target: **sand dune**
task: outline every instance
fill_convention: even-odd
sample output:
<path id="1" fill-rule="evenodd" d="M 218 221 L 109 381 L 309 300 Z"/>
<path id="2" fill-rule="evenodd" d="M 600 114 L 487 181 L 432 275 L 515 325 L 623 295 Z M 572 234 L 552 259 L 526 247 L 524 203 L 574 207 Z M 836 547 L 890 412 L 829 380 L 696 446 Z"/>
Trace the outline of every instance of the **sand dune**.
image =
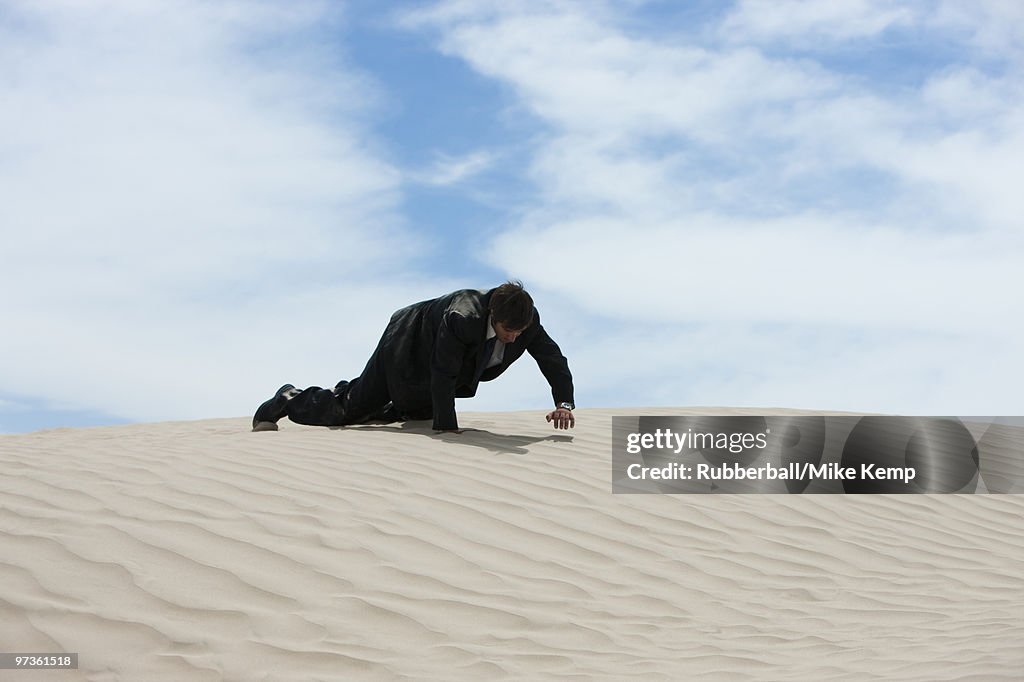
<path id="1" fill-rule="evenodd" d="M 247 418 L 43 432 L 0 439 L 0 651 L 80 653 L 79 671 L 0 672 L 0 679 L 141 680 L 541 679 L 562 676 L 583 679 L 833 680 L 1024 680 L 1024 497 L 1013 495 L 936 496 L 611 495 L 610 457 L 611 410 L 579 410 L 577 430 L 553 432 L 539 413 L 461 414 L 466 434 L 436 436 L 426 423 L 325 429 L 284 423 L 278 432 L 250 434 Z M 643 414 L 682 414 L 679 410 L 642 410 Z"/>

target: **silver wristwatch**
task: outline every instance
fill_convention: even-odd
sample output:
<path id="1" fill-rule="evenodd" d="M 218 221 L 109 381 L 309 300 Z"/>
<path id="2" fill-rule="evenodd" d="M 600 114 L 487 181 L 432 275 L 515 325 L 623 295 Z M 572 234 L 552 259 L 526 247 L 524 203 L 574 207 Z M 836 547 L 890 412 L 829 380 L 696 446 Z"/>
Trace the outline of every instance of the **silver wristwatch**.
<path id="1" fill-rule="evenodd" d="M 574 404 L 567 402 L 562 402 L 557 404 L 556 409 L 565 409 L 571 411 L 574 409 Z"/>

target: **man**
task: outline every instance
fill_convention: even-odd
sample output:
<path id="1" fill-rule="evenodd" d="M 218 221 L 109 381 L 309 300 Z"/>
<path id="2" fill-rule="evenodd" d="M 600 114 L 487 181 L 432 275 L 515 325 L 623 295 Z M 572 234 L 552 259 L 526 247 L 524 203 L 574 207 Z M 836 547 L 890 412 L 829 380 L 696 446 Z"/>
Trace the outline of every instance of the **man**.
<path id="1" fill-rule="evenodd" d="M 403 308 L 393 315 L 360 377 L 338 383 L 333 390 L 313 387 L 300 391 L 288 383 L 258 408 L 253 419 L 253 431 L 277 430 L 277 421 L 286 416 L 299 424 L 332 426 L 432 418 L 435 431 L 460 433 L 454 399 L 475 396 L 479 382 L 494 380 L 525 352 L 533 356 L 551 388 L 556 409 L 545 416 L 557 430 L 574 427 L 573 383 L 566 358 L 542 327 L 532 299 L 519 282 L 508 282 L 490 291 L 462 290 Z"/>

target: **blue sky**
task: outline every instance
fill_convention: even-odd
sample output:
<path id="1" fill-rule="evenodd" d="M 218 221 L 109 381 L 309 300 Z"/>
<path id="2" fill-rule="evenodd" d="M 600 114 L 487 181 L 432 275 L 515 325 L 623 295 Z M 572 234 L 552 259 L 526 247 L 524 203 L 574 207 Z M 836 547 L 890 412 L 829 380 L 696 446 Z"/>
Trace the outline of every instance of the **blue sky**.
<path id="1" fill-rule="evenodd" d="M 1024 45 L 1024 8 L 1017 2 L 765 2 L 303 2 L 5 2 L 0 7 L 0 261 L 7 281 L 0 360 L 0 431 L 247 415 L 280 384 L 327 385 L 358 374 L 393 309 L 458 288 L 488 288 L 511 276 L 524 280 L 574 369 L 579 406 L 764 406 L 922 414 L 1021 414 L 1024 261 Z M 551 397 L 528 357 L 460 410 L 545 409 Z"/>

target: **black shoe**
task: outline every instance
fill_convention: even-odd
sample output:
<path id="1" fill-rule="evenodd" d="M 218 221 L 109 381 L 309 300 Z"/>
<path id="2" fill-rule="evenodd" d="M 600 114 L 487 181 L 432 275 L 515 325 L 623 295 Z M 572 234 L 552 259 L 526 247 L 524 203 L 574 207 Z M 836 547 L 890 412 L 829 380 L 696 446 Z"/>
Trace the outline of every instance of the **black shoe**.
<path id="1" fill-rule="evenodd" d="M 290 384 L 286 384 L 276 391 L 275 396 L 261 405 L 257 410 L 253 418 L 252 430 L 256 432 L 261 431 L 278 431 L 277 421 L 286 416 L 288 401 L 297 395 L 300 391 Z"/>

